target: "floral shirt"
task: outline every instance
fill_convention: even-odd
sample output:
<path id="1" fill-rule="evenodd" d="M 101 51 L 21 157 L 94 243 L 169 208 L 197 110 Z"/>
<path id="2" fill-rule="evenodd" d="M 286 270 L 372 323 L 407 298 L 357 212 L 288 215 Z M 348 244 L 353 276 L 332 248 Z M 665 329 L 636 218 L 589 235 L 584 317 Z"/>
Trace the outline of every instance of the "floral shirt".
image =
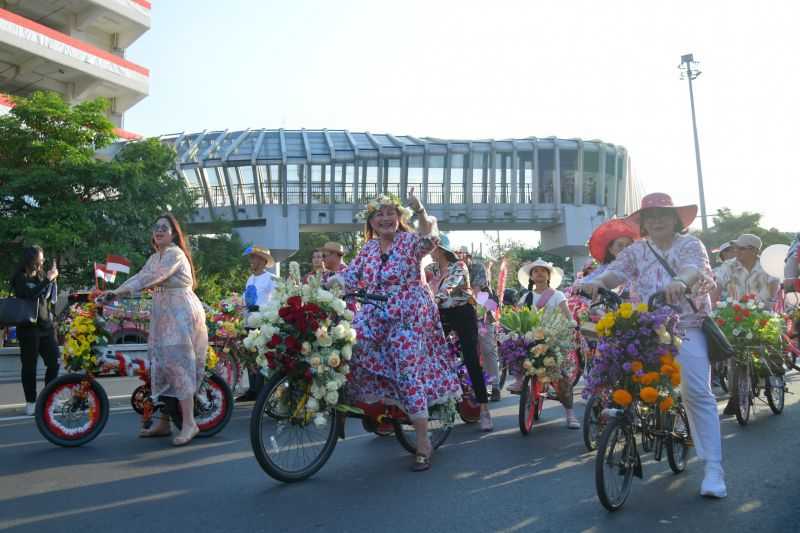
<path id="1" fill-rule="evenodd" d="M 445 309 L 463 306 L 469 303 L 472 296 L 472 291 L 470 285 L 470 275 L 467 267 L 465 263 L 461 261 L 457 261 L 449 264 L 447 272 L 443 273 L 439 271 L 438 263 L 432 263 L 426 267 L 426 274 L 430 273 L 432 277 L 429 282 L 435 300 L 440 309 Z"/>
<path id="2" fill-rule="evenodd" d="M 677 235 L 668 250 L 662 250 L 653 242 L 652 246 L 678 275 L 687 268 L 697 269 L 701 276 L 701 281 L 692 288 L 691 298 L 698 311 L 696 315 L 686 299 L 681 306 L 681 326 L 686 327 L 699 327 L 702 317 L 710 314 L 711 308 L 709 293 L 714 287 L 712 273 L 706 248 L 700 240 L 690 235 Z M 666 288 L 671 282 L 673 278 L 658 260 L 648 245 L 649 239 L 642 239 L 625 248 L 609 266 L 606 271 L 630 283 L 631 287 L 643 302 L 647 302 L 652 295 Z"/>
<path id="3" fill-rule="evenodd" d="M 756 262 L 752 269 L 748 270 L 738 259 L 734 258 L 727 261 L 716 270 L 717 284 L 725 289 L 729 298 L 740 299 L 746 295 L 755 295 L 759 301 L 768 306 L 772 305 L 780 280 L 770 275 L 764 270 L 759 261 Z"/>

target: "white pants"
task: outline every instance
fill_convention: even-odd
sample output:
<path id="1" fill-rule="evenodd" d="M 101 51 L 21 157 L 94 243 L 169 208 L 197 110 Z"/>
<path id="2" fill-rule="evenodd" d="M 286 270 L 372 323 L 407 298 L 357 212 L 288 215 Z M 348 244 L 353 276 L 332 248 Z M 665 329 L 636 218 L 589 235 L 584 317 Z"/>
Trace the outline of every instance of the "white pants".
<path id="1" fill-rule="evenodd" d="M 681 395 L 688 416 L 692 437 L 698 458 L 706 462 L 721 462 L 722 458 L 720 421 L 718 416 L 716 399 L 711 388 L 711 369 L 708 357 L 706 339 L 699 327 L 688 329 L 677 358 L 681 366 Z"/>

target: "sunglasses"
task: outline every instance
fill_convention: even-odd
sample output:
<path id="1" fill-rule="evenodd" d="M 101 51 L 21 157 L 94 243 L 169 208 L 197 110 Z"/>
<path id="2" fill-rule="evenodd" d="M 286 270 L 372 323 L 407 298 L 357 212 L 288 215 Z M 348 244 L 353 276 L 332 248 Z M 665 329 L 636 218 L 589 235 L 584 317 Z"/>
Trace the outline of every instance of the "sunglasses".
<path id="1" fill-rule="evenodd" d="M 152 228 L 152 232 L 155 233 L 159 232 L 164 233 L 171 233 L 172 231 L 170 225 L 166 224 L 155 224 Z"/>

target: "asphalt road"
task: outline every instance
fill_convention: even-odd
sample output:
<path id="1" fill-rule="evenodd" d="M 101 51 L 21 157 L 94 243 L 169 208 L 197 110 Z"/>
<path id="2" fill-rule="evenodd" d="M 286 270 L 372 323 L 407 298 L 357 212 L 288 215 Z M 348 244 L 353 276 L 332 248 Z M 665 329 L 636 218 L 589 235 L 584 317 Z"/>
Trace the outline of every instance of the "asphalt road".
<path id="1" fill-rule="evenodd" d="M 32 420 L 6 410 L 0 412 L 0 530 L 47 532 L 143 532 L 222 531 L 228 532 L 281 531 L 403 531 L 446 532 L 491 531 L 617 532 L 626 531 L 698 531 L 707 532 L 800 531 L 800 471 L 793 462 L 800 452 L 800 375 L 789 375 L 790 390 L 783 415 L 774 417 L 766 406 L 759 406 L 750 425 L 742 429 L 731 416 L 723 419 L 724 452 L 729 492 L 727 500 L 708 500 L 697 496 L 703 470 L 694 455 L 685 474 L 672 475 L 666 461 L 655 463 L 645 455 L 645 480 L 634 479 L 634 489 L 624 509 L 610 515 L 596 499 L 594 483 L 594 454 L 585 452 L 579 432 L 564 428 L 563 408 L 548 401 L 540 425 L 526 438 L 517 429 L 516 396 L 492 405 L 496 429 L 492 434 L 479 433 L 475 426 L 458 425 L 434 458 L 431 472 L 409 473 L 411 458 L 393 438 L 380 438 L 364 432 L 357 420 L 348 421 L 348 439 L 339 443 L 330 460 L 314 478 L 291 486 L 271 480 L 259 467 L 250 450 L 248 426 L 250 404 L 237 407 L 233 419 L 221 434 L 180 448 L 172 448 L 166 439 L 136 439 L 137 418 L 125 409 L 114 411 L 101 437 L 80 449 L 64 449 L 51 445 L 39 435 Z"/>

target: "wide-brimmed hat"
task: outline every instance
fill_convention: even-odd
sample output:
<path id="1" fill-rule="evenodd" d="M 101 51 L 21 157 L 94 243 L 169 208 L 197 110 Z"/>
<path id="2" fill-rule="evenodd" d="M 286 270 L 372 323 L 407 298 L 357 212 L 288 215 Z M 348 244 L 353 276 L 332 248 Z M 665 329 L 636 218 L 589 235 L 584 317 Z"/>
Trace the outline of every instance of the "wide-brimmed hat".
<path id="1" fill-rule="evenodd" d="M 738 247 L 752 247 L 759 251 L 761 250 L 763 244 L 761 239 L 757 236 L 753 234 L 741 234 L 736 240 L 730 243 Z"/>
<path id="2" fill-rule="evenodd" d="M 319 250 L 326 252 L 330 252 L 335 253 L 341 256 L 345 256 L 345 251 L 343 245 L 337 242 L 330 241 L 332 242 L 326 242 Z"/>
<path id="3" fill-rule="evenodd" d="M 263 258 L 267 263 L 267 268 L 274 266 L 275 262 L 274 258 L 273 258 L 269 249 L 257 246 L 250 246 L 245 249 L 243 256 L 255 255 Z"/>
<path id="4" fill-rule="evenodd" d="M 640 238 L 640 233 L 638 228 L 625 219 L 612 219 L 601 224 L 592 234 L 589 240 L 588 245 L 589 250 L 592 257 L 599 262 L 604 262 L 609 245 L 618 238 L 627 237 L 633 240 Z"/>
<path id="5" fill-rule="evenodd" d="M 641 206 L 639 210 L 631 214 L 626 220 L 638 227 L 641 225 L 641 213 L 647 209 L 666 208 L 674 209 L 681 223 L 683 229 L 687 228 L 697 216 L 698 209 L 698 205 L 675 206 L 670 196 L 664 193 L 652 193 L 643 197 L 641 201 Z"/>
<path id="6" fill-rule="evenodd" d="M 538 260 L 524 263 L 518 271 L 518 281 L 526 290 L 528 287 L 531 272 L 533 268 L 538 267 L 546 268 L 550 273 L 550 287 L 555 289 L 555 288 L 559 287 L 564 277 L 564 273 L 562 269 L 549 262 L 545 261 L 541 258 L 536 259 Z"/>
<path id="7" fill-rule="evenodd" d="M 455 252 L 452 248 L 448 236 L 445 234 L 440 234 L 439 238 L 438 247 L 447 255 L 448 259 L 452 262 L 458 261 L 458 257 Z"/>

